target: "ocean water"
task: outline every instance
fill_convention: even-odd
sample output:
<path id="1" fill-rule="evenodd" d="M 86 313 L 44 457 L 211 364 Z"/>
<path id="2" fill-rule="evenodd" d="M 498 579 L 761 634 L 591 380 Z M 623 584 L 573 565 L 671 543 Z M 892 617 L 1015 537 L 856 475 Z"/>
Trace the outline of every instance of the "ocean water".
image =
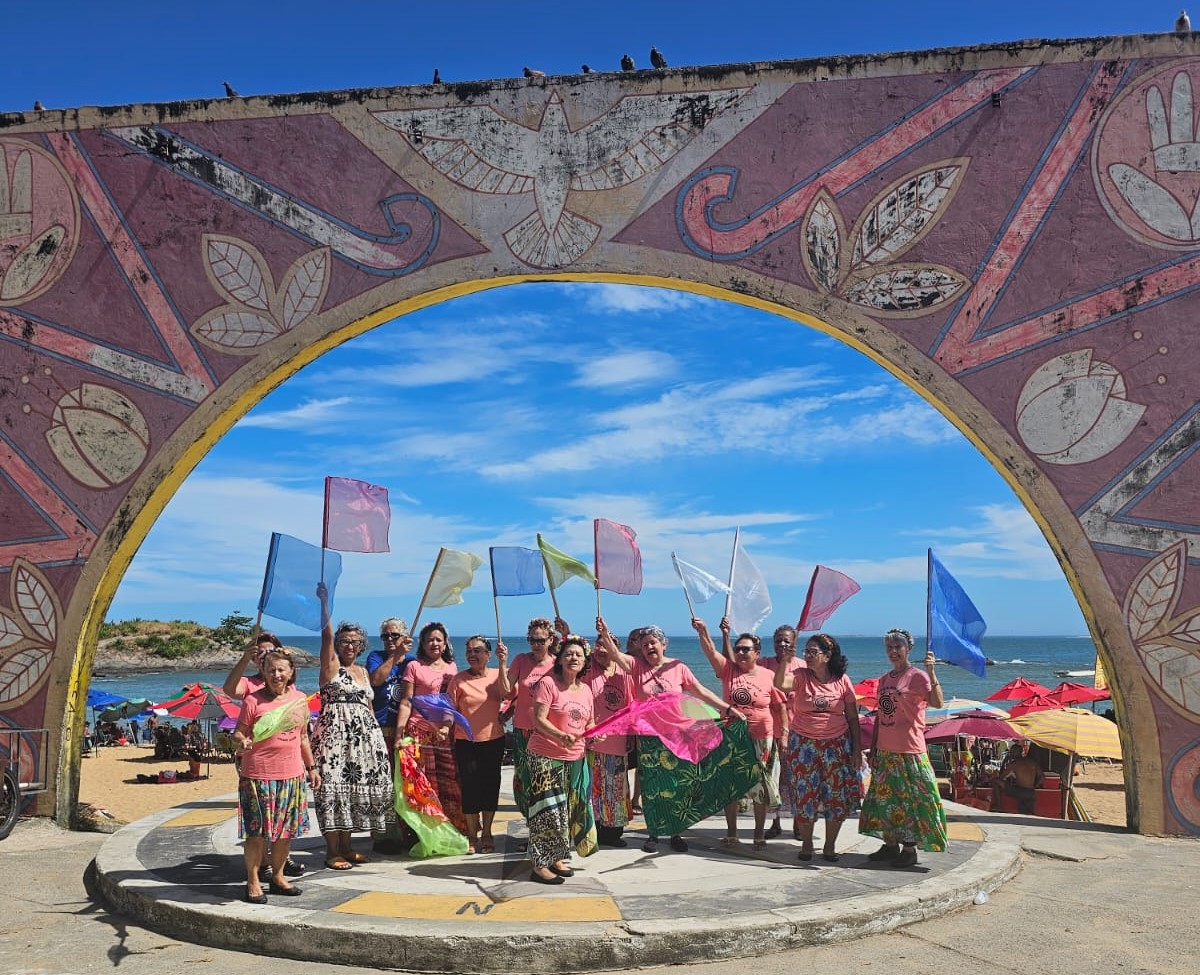
<path id="1" fill-rule="evenodd" d="M 1090 685 L 1096 664 L 1095 646 L 1090 638 L 1058 637 L 996 637 L 985 638 L 983 650 L 994 662 L 983 679 L 952 665 L 942 664 L 937 668 L 945 696 L 981 700 L 1020 675 L 1052 688 L 1066 679 Z M 94 674 L 90 686 L 131 699 L 165 700 L 177 694 L 182 686 L 204 680 L 220 687 L 228 671 L 170 671 L 129 674 Z M 889 669 L 880 637 L 847 637 L 838 639 L 849 662 L 848 672 L 854 682 L 883 674 Z M 687 663 L 703 683 L 719 693 L 720 687 L 695 635 L 671 637 L 667 654 Z M 319 636 L 286 636 L 283 642 L 315 654 L 319 653 Z M 317 690 L 317 667 L 300 668 L 297 685 L 307 693 Z M 513 655 L 526 650 L 524 635 L 508 637 L 505 641 Z M 451 637 L 459 666 L 465 666 L 463 654 L 464 637 Z M 923 657 L 923 641 L 919 639 L 910 659 L 917 664 Z M 378 639 L 374 637 L 360 660 L 372 649 L 377 649 Z M 1066 672 L 1090 672 L 1069 676 Z"/>

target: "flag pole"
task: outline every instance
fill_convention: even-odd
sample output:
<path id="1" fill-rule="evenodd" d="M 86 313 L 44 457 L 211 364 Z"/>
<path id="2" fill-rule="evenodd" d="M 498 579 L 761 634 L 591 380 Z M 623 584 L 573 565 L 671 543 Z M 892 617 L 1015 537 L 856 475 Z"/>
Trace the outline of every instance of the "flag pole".
<path id="1" fill-rule="evenodd" d="M 497 635 L 497 643 L 502 642 L 500 616 L 498 606 L 498 598 L 494 592 L 493 597 Z"/>
<path id="2" fill-rule="evenodd" d="M 736 557 L 740 536 L 740 525 L 735 530 L 735 537 L 733 549 L 731 555 L 728 589 L 725 602 L 724 617 L 728 618 L 730 612 L 733 592 L 734 571 L 736 562 Z"/>
<path id="3" fill-rule="evenodd" d="M 683 583 L 682 577 L 679 571 L 676 553 L 672 551 L 671 557 L 677 573 L 680 577 L 681 585 L 683 589 L 689 612 L 690 618 L 696 618 L 695 610 L 689 593 L 686 584 Z"/>
<path id="4" fill-rule="evenodd" d="M 423 594 L 416 614 L 410 629 L 410 633 L 415 632 L 419 632 L 417 626 L 427 598 L 429 594 L 432 584 L 445 551 L 445 546 L 440 547 L 438 555 Z"/>
<path id="5" fill-rule="evenodd" d="M 559 610 L 556 597 L 556 591 L 545 552 L 541 545 L 542 537 L 540 533 L 536 533 L 539 544 L 539 551 L 542 557 L 545 572 L 552 599 L 553 608 L 556 619 L 560 618 Z"/>
<path id="6" fill-rule="evenodd" d="M 927 653 L 933 650 L 932 643 L 932 551 L 931 547 L 927 549 L 927 594 L 926 639 Z"/>
<path id="7" fill-rule="evenodd" d="M 594 581 L 596 596 L 596 614 L 597 618 L 601 618 L 601 603 L 599 573 L 598 548 L 598 537 L 599 519 L 594 519 L 593 543 L 594 561 Z"/>
<path id="8" fill-rule="evenodd" d="M 329 513 L 329 498 L 331 477 L 326 475 L 324 487 L 324 499 L 323 522 L 320 568 L 320 582 L 324 584 L 325 553 L 328 543 Z"/>

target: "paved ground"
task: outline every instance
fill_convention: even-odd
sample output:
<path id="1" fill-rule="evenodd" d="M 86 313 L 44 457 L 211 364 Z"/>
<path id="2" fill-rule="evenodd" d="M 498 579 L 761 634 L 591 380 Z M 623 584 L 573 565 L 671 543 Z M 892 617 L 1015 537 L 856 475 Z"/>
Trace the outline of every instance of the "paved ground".
<path id="1" fill-rule="evenodd" d="M 783 974 L 799 966 L 856 970 L 885 964 L 887 975 L 959 970 L 982 973 L 1200 972 L 1200 917 L 1194 909 L 1200 852 L 1195 841 L 1142 838 L 1115 831 L 1016 817 L 980 817 L 979 839 L 958 839 L 946 861 L 929 854 L 926 873 L 869 868 L 859 861 L 874 842 L 848 852 L 837 865 L 799 865 L 790 841 L 766 859 L 720 852 L 703 828 L 692 833 L 693 853 L 648 856 L 636 848 L 597 855 L 569 885 L 550 889 L 530 884 L 516 853 L 419 864 L 380 862 L 342 874 L 313 870 L 304 896 L 259 909 L 236 901 L 236 864 L 231 868 L 229 807 L 179 810 L 113 837 L 64 833 L 43 821 L 24 821 L 0 849 L 0 972 L 70 975 L 119 969 L 129 975 L 187 972 L 313 975 L 330 960 L 360 956 L 348 973 L 390 968 L 475 972 L 582 970 L 696 962 L 688 972 Z M 202 945 L 154 931 L 105 909 L 85 887 L 114 886 L 161 909 L 151 920 L 181 931 L 198 922 L 211 941 L 244 938 L 267 956 Z M 472 885 L 472 900 L 492 911 L 439 914 L 444 885 Z M 120 867 L 130 852 L 168 864 L 156 869 Z M 423 897 L 434 917 L 395 919 L 398 904 L 411 912 Z M 986 904 L 972 904 L 973 887 L 994 886 Z M 871 933 L 909 916 L 928 918 L 881 934 Z M 1014 867 L 1021 872 L 997 888 L 985 875 L 1005 876 Z M 297 962 L 281 957 L 303 952 L 325 961 Z M 955 812 L 956 832 L 978 829 Z M 200 833 L 210 837 L 211 850 L 197 853 Z M 599 903 L 621 917 L 596 917 Z M 520 908 L 524 917 L 488 917 Z M 792 949 L 801 937 L 819 943 Z"/>

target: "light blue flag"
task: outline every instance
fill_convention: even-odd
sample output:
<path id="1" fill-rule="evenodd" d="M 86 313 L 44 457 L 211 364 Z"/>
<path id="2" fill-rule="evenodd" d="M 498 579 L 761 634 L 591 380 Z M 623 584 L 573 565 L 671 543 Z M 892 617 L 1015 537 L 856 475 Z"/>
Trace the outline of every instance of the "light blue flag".
<path id="1" fill-rule="evenodd" d="M 521 547 L 492 547 L 489 549 L 494 596 L 506 596 L 538 594 L 545 592 L 542 555 L 538 550 Z"/>
<path id="2" fill-rule="evenodd" d="M 929 576 L 929 646 L 938 657 L 982 677 L 986 676 L 986 658 L 980 646 L 982 638 L 986 631 L 986 623 L 961 586 L 929 549 L 928 554 Z"/>
<path id="3" fill-rule="evenodd" d="M 327 589 L 329 606 L 333 605 L 336 586 L 341 570 L 341 556 L 336 552 L 326 550 L 322 556 L 322 548 L 280 533 L 273 533 L 258 610 L 265 615 L 290 622 L 305 629 L 318 632 L 322 629 L 321 606 L 316 594 L 317 584 L 323 581 Z"/>

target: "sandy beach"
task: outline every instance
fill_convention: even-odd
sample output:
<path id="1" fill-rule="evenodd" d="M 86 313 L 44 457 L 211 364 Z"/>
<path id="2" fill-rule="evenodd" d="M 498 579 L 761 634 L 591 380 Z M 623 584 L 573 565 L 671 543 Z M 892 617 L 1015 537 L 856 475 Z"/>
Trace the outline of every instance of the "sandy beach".
<path id="1" fill-rule="evenodd" d="M 187 761 L 172 762 L 154 758 L 153 748 L 126 746 L 100 748 L 81 761 L 80 802 L 106 809 L 117 820 L 131 822 L 157 811 L 207 797 L 230 794 L 236 791 L 236 777 L 232 762 L 226 760 L 216 761 L 202 770 L 210 777 L 196 781 L 180 781 L 173 784 L 141 784 L 135 779 L 138 774 L 154 774 L 167 767 L 186 772 Z M 1120 763 L 1089 762 L 1076 780 L 1077 792 L 1084 807 L 1095 823 L 1115 826 L 1125 826 L 1125 792 Z"/>

